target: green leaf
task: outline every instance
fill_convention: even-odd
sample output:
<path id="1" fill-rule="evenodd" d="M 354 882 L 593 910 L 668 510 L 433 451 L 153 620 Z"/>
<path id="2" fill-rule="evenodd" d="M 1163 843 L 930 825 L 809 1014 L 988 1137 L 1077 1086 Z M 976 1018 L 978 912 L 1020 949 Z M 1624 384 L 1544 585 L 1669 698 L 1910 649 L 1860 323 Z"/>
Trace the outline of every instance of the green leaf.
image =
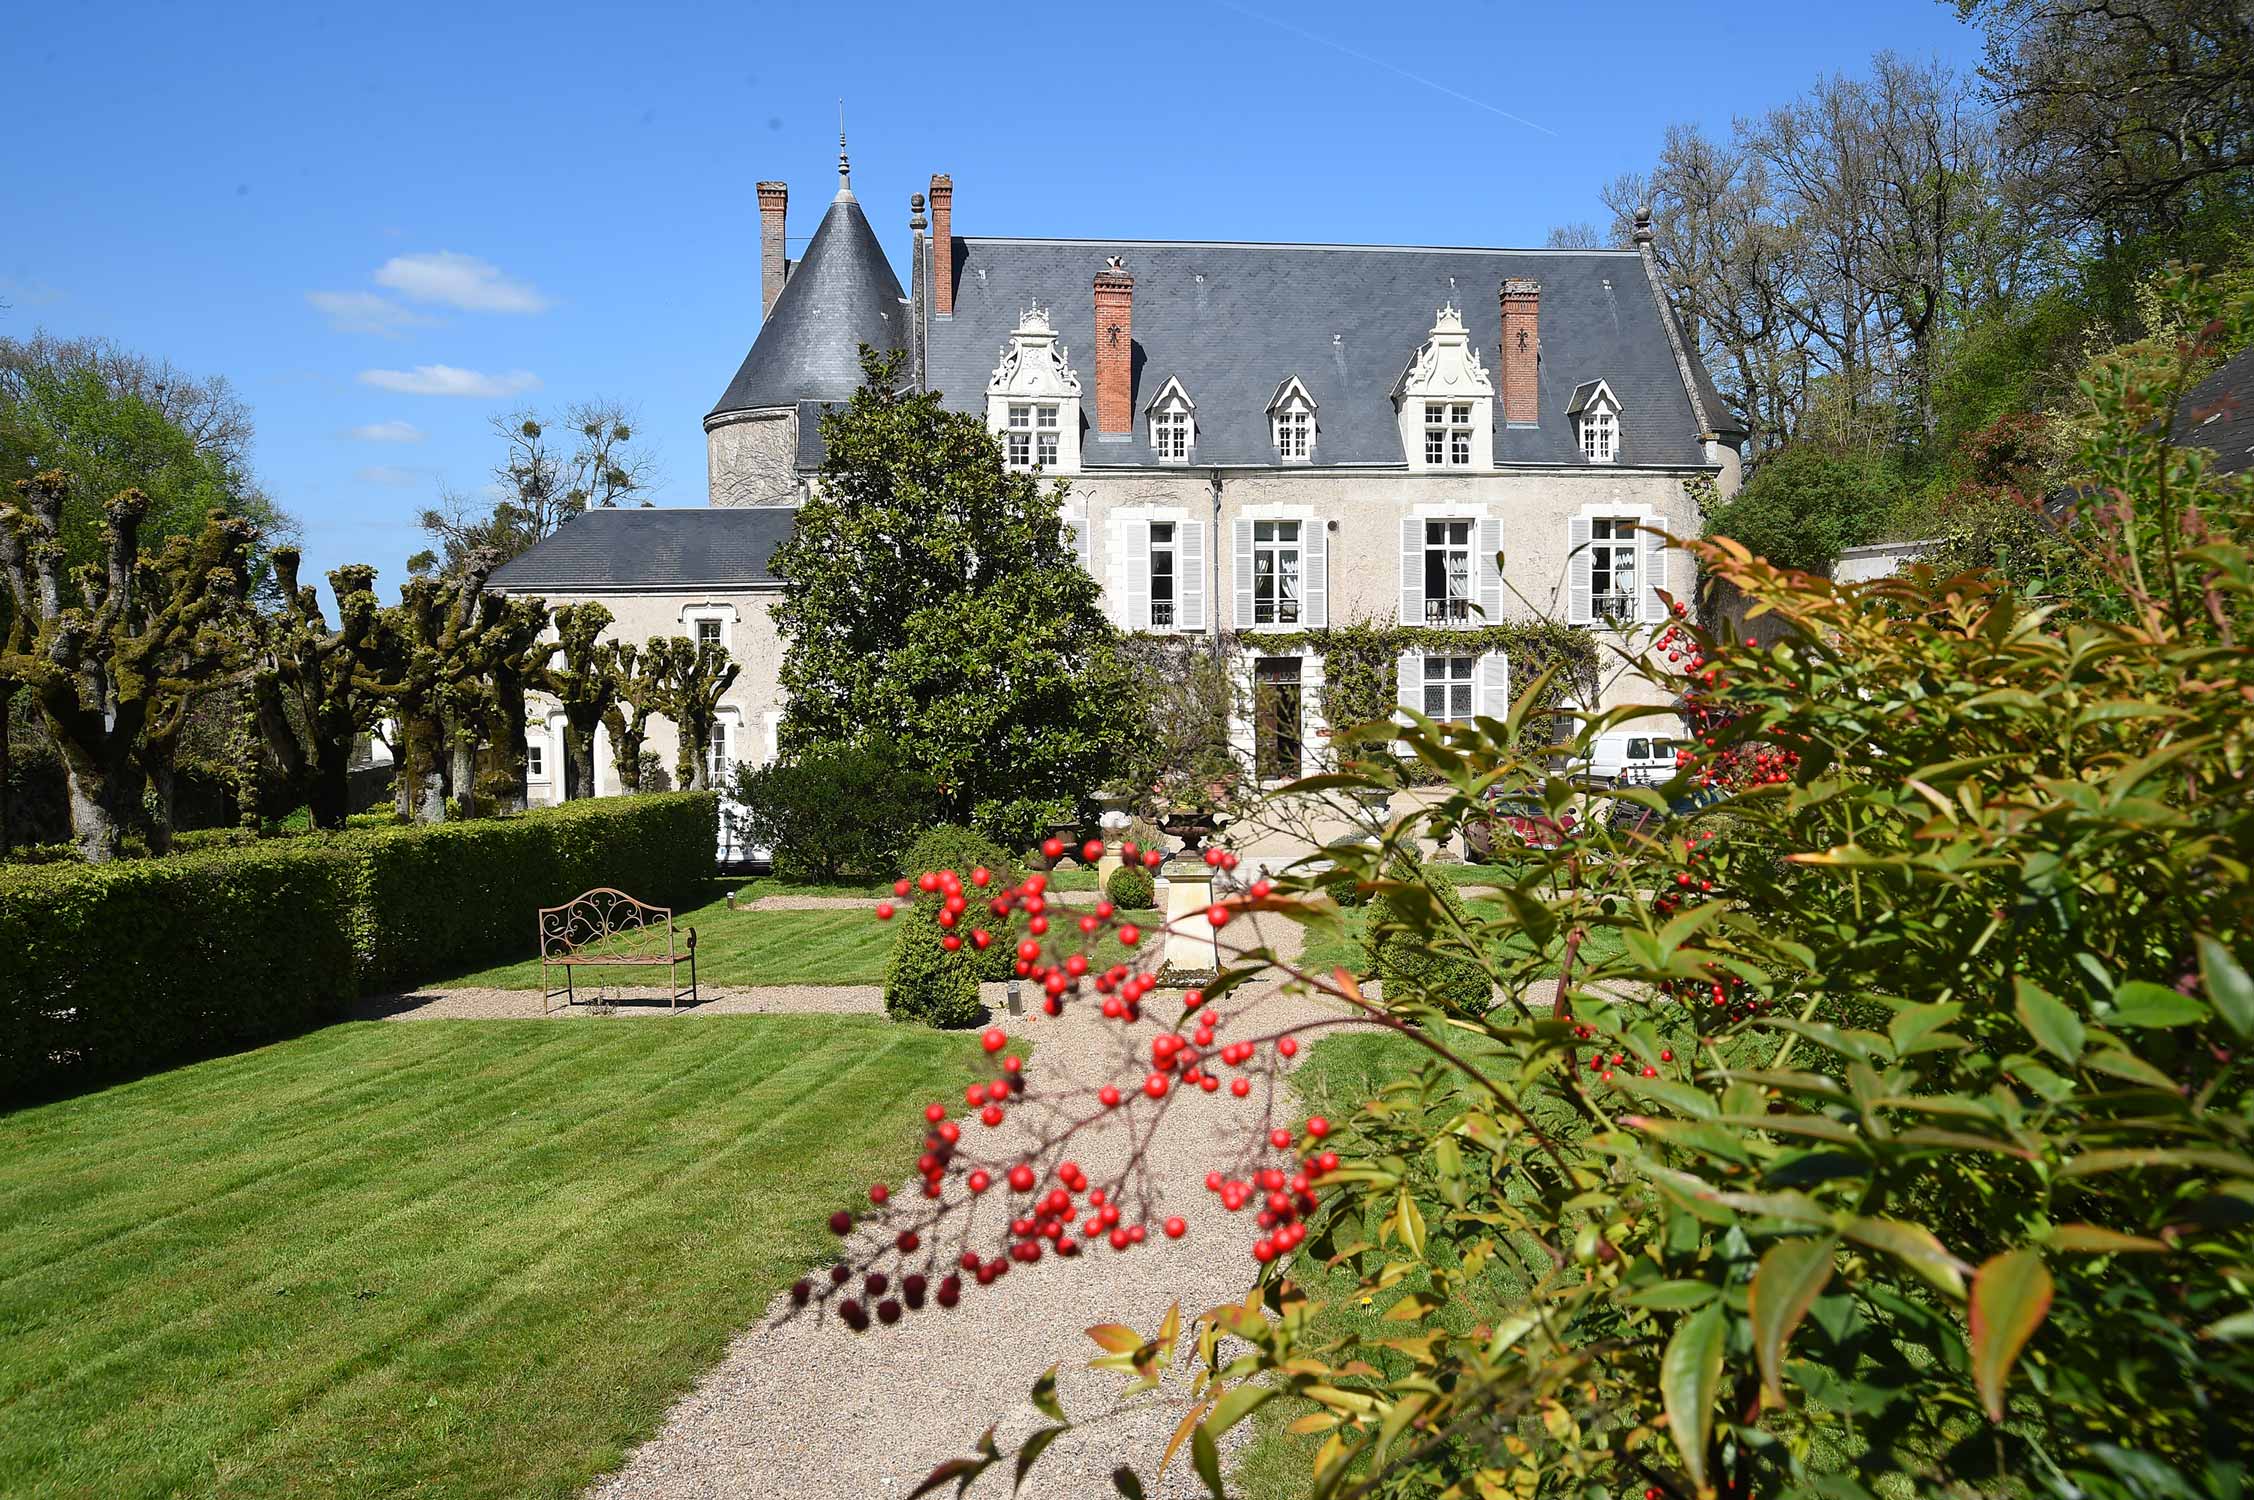
<path id="1" fill-rule="evenodd" d="M 2015 981 L 2017 1014 L 2031 1036 L 2046 1050 L 2071 1065 L 2078 1060 L 2085 1042 L 2085 1029 L 2081 1021 L 2068 1006 L 2028 979 L 2018 977 Z"/>
<path id="2" fill-rule="evenodd" d="M 2201 1337 L 2233 1341 L 2254 1338 L 2254 1310 L 2248 1310 L 2227 1316 L 2201 1329 Z"/>
<path id="3" fill-rule="evenodd" d="M 1897 1056 L 1907 1056 L 1917 1049 L 1917 1043 L 1928 1034 L 1956 1019 L 1963 1011 L 1962 1003 L 1948 1002 L 1918 1005 L 1897 1013 L 1889 1023 L 1888 1034 L 1894 1045 Z"/>
<path id="4" fill-rule="evenodd" d="M 1053 1364 L 1035 1381 L 1030 1394 L 1031 1402 L 1039 1411 L 1060 1423 L 1068 1420 L 1057 1399 L 1057 1366 Z"/>
<path id="5" fill-rule="evenodd" d="M 1859 1215 L 1842 1226 L 1842 1232 L 1852 1240 L 1901 1259 L 1941 1289 L 1956 1297 L 1964 1296 L 1963 1274 L 1971 1267 L 1950 1252 L 1927 1228 L 1897 1220 Z"/>
<path id="6" fill-rule="evenodd" d="M 2087 1066 L 2092 1070 L 2140 1084 L 2173 1092 L 2178 1088 L 2175 1081 L 2148 1062 L 2123 1049 L 2105 1047 L 2087 1058 Z"/>
<path id="7" fill-rule="evenodd" d="M 1783 1354 L 1794 1331 L 1831 1278 L 1837 1238 L 1828 1236 L 1817 1239 L 1792 1239 L 1779 1242 L 1763 1256 L 1749 1290 L 1749 1310 L 1755 1349 L 1766 1388 L 1782 1397 L 1780 1373 Z"/>
<path id="8" fill-rule="evenodd" d="M 2004 1388 L 2016 1359 L 2047 1315 L 2053 1296 L 2053 1281 L 2037 1250 L 2023 1248 L 1994 1256 L 1980 1267 L 1973 1280 L 1969 1309 L 1972 1376 L 1990 1421 L 2000 1423 L 2004 1415 Z"/>
<path id="9" fill-rule="evenodd" d="M 2048 1242 L 2054 1249 L 2084 1253 L 2164 1252 L 2171 1248 L 2163 1241 L 2149 1237 L 2130 1235 L 2084 1223 L 2071 1223 L 2057 1226 Z"/>
<path id="10" fill-rule="evenodd" d="M 2200 1002 L 2159 984 L 2141 980 L 2124 983 L 2113 994 L 2114 1011 L 2108 1019 L 2111 1024 L 2140 1027 L 2165 1028 L 2197 1023 L 2207 1018 L 2207 1007 Z"/>
<path id="11" fill-rule="evenodd" d="M 1705 1486 L 1707 1445 L 1712 1430 L 1714 1402 L 1723 1362 L 1726 1329 L 1722 1304 L 1716 1301 L 1681 1323 L 1665 1349 L 1660 1372 L 1664 1407 L 1674 1444 L 1695 1486 Z"/>
<path id="12" fill-rule="evenodd" d="M 1421 1211 L 1404 1187 L 1399 1194 L 1396 1218 L 1403 1245 L 1413 1256 L 1423 1257 L 1425 1243 L 1425 1224 Z"/>
<path id="13" fill-rule="evenodd" d="M 1191 1442 L 1193 1466 L 1215 1500 L 1227 1500 L 1220 1469 L 1216 1442 L 1207 1423 L 1201 1423 L 1193 1432 Z"/>
<path id="14" fill-rule="evenodd" d="M 2203 1167 L 2240 1177 L 2254 1178 L 2254 1160 L 2242 1154 L 2221 1149 L 2199 1148 L 2154 1148 L 2118 1148 L 2085 1152 L 2062 1163 L 2056 1174 L 2061 1178 L 2085 1177 L 2119 1170 L 2166 1166 Z"/>
<path id="15" fill-rule="evenodd" d="M 1654 1309 L 1677 1310 L 1695 1308 L 1714 1300 L 1721 1290 L 1711 1282 L 1691 1280 L 1672 1280 L 1638 1288 L 1626 1294 L 1620 1299 L 1629 1305 Z"/>
<path id="16" fill-rule="evenodd" d="M 1027 1476 L 1042 1454 L 1056 1439 L 1071 1429 L 1066 1424 L 1041 1429 L 1032 1434 L 1019 1450 L 1014 1472 L 1013 1493 L 1021 1488 Z"/>
<path id="17" fill-rule="evenodd" d="M 2202 978 L 2206 992 L 2227 1025 L 2241 1038 L 2254 1036 L 2254 980 L 2225 947 L 2213 937 L 2203 934 L 2197 940 Z"/>

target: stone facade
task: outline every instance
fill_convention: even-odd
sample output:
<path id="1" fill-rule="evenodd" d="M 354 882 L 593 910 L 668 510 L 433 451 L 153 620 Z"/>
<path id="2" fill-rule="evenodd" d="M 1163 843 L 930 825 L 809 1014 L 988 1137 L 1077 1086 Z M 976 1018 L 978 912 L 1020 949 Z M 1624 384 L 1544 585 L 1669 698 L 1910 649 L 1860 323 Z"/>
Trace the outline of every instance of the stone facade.
<path id="1" fill-rule="evenodd" d="M 797 414 L 793 407 L 766 411 L 712 417 L 706 424 L 710 504 L 717 506 L 761 506 L 794 503 L 803 498 L 803 487 L 796 472 Z"/>

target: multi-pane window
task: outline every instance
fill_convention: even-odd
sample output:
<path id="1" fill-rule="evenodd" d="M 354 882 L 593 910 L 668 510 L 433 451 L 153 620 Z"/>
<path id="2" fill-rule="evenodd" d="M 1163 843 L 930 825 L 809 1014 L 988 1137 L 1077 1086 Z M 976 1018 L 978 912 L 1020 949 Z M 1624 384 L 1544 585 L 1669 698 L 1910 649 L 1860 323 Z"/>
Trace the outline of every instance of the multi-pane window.
<path id="1" fill-rule="evenodd" d="M 1458 721 L 1471 719 L 1474 712 L 1474 676 L 1477 658 L 1470 656 L 1444 656 L 1428 655 L 1423 658 L 1422 708 L 1426 716 L 1435 720 Z"/>
<path id="2" fill-rule="evenodd" d="M 531 742 L 526 745 L 525 769 L 527 778 L 531 780 L 545 780 L 544 757 L 544 746 L 536 742 Z"/>
<path id="3" fill-rule="evenodd" d="M 717 647 L 723 645 L 722 622 L 716 619 L 705 618 L 696 621 L 696 638 L 700 647 L 708 645 Z"/>
<path id="4" fill-rule="evenodd" d="M 726 720 L 721 720 L 713 725 L 712 737 L 708 747 L 708 766 L 709 784 L 716 787 L 722 785 L 731 768 L 730 747 L 730 723 Z"/>
<path id="5" fill-rule="evenodd" d="M 1628 621 L 1636 616 L 1638 605 L 1638 551 L 1637 520 L 1627 517 L 1598 517 L 1591 521 L 1590 565 L 1591 608 L 1595 618 Z"/>
<path id="6" fill-rule="evenodd" d="M 1175 400 L 1152 414 L 1152 441 L 1157 459 L 1162 462 L 1188 462 L 1191 437 L 1191 416 L 1186 407 Z"/>
<path id="7" fill-rule="evenodd" d="M 1274 438 L 1279 457 L 1287 461 L 1306 461 L 1310 458 L 1313 426 L 1312 413 L 1305 407 L 1296 403 L 1278 410 L 1274 417 Z"/>
<path id="8" fill-rule="evenodd" d="M 1616 435 L 1614 417 L 1609 409 L 1599 406 L 1583 414 L 1581 421 L 1582 444 L 1585 458 L 1593 462 L 1609 463 L 1614 461 Z"/>
<path id="9" fill-rule="evenodd" d="M 1301 522 L 1265 520 L 1254 522 L 1253 573 L 1255 625 L 1298 624 L 1301 616 Z"/>
<path id="10" fill-rule="evenodd" d="M 1172 627 L 1176 622 L 1176 526 L 1170 522 L 1153 522 L 1150 527 L 1150 625 L 1155 629 Z"/>
<path id="11" fill-rule="evenodd" d="M 1054 466 L 1059 457 L 1060 409 L 1058 403 L 1010 403 L 1005 432 L 1005 455 L 1008 466 L 1017 469 Z"/>
<path id="12" fill-rule="evenodd" d="M 1473 410 L 1471 403 L 1451 402 L 1426 402 L 1425 407 L 1425 460 L 1428 466 L 1469 467 L 1472 461 Z"/>
<path id="13" fill-rule="evenodd" d="M 1471 520 L 1430 520 L 1425 525 L 1425 623 L 1446 624 L 1469 622 L 1472 610 L 1472 536 L 1474 524 Z"/>

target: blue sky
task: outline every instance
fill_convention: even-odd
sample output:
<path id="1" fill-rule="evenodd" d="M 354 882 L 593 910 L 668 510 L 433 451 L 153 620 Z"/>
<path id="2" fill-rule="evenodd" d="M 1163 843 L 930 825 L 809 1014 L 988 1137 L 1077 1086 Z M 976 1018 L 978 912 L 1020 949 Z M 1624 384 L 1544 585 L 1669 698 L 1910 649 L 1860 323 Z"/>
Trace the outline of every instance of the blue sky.
<path id="1" fill-rule="evenodd" d="M 480 491 L 497 456 L 489 415 L 602 394 L 631 403 L 661 467 L 660 504 L 704 503 L 702 419 L 758 331 L 757 179 L 790 181 L 793 237 L 810 233 L 834 187 L 837 99 L 844 96 L 857 192 L 902 266 L 908 195 L 940 170 L 955 177 L 957 233 L 1521 245 L 1572 219 L 1604 224 L 1600 184 L 1651 162 L 1667 123 L 1757 114 L 1883 48 L 1976 64 L 1979 39 L 1936 0 L 1809 7 L 1769 0 L 1727 4 L 1277 3 L 779 5 L 42 5 L 11 25 L 7 151 L 0 153 L 0 332 L 101 336 L 233 382 L 255 411 L 258 476 L 303 525 L 310 574 L 353 559 L 376 563 L 388 598 L 421 540 L 412 517 L 442 486 Z"/>

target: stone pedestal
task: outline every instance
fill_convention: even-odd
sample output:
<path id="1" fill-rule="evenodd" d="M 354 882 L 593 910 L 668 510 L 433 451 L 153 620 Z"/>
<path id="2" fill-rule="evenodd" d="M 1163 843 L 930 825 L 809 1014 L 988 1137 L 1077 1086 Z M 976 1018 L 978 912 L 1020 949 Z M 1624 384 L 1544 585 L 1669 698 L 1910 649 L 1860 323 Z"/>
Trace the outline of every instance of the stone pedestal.
<path id="1" fill-rule="evenodd" d="M 1104 851 L 1096 867 L 1098 892 L 1108 891 L 1111 876 L 1124 866 L 1121 848 L 1124 833 L 1131 820 L 1127 810 L 1128 798 L 1099 797 L 1101 810 L 1099 825 Z"/>
<path id="2" fill-rule="evenodd" d="M 1177 856 L 1164 865 L 1166 894 L 1164 908 L 1167 930 L 1162 977 L 1171 983 L 1193 983 L 1216 974 L 1221 966 L 1217 936 L 1204 915 L 1213 902 L 1213 871 L 1201 858 Z"/>

